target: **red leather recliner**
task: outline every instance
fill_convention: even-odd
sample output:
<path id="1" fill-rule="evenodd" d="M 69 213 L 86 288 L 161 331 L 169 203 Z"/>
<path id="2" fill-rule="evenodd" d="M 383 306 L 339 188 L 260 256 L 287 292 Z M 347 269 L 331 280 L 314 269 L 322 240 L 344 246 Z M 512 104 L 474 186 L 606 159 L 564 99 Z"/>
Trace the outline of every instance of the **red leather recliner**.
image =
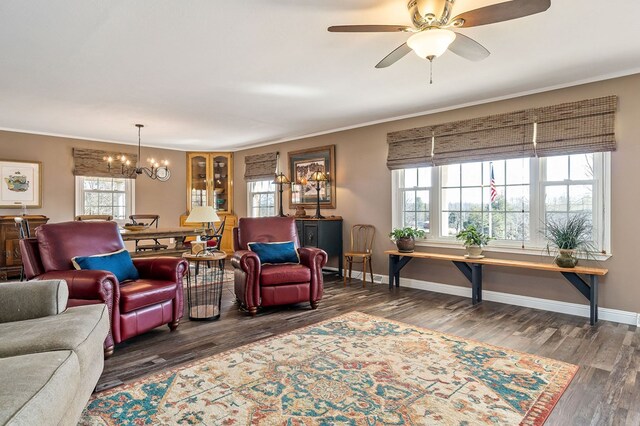
<path id="1" fill-rule="evenodd" d="M 107 305 L 110 314 L 111 330 L 105 342 L 105 356 L 111 356 L 115 344 L 148 331 L 166 323 L 172 331 L 176 329 L 183 314 L 183 279 L 189 264 L 181 258 L 161 257 L 132 259 L 141 277 L 137 280 L 120 283 L 111 272 L 96 270 L 74 270 L 71 259 L 76 256 L 88 256 L 113 252 L 125 247 L 116 222 L 65 222 L 42 225 L 36 229 L 36 237 L 20 240 L 20 246 L 26 279 L 65 279 L 69 288 L 68 307 L 102 303 Z"/>
<path id="2" fill-rule="evenodd" d="M 234 269 L 235 298 L 254 316 L 258 307 L 310 302 L 312 308 L 316 309 L 323 293 L 323 281 L 322 268 L 327 262 L 327 252 L 316 248 L 300 248 L 295 221 L 293 217 L 269 217 L 265 218 L 241 218 L 237 227 L 233 229 L 234 245 L 235 252 L 231 262 Z M 294 241 L 300 257 L 300 264 L 261 265 L 259 258 L 255 253 L 248 250 L 247 244 L 251 242 L 283 242 Z"/>

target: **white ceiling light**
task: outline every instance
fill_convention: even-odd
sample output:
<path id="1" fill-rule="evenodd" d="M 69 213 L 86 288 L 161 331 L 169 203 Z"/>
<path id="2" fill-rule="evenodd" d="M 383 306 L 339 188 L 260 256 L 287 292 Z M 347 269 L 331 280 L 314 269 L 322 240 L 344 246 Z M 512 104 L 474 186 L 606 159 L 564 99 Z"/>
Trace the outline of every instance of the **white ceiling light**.
<path id="1" fill-rule="evenodd" d="M 452 31 L 444 29 L 438 29 L 434 29 L 423 31 L 413 35 L 408 39 L 407 44 L 419 57 L 429 59 L 441 56 L 448 48 L 451 43 L 455 40 L 456 34 Z"/>

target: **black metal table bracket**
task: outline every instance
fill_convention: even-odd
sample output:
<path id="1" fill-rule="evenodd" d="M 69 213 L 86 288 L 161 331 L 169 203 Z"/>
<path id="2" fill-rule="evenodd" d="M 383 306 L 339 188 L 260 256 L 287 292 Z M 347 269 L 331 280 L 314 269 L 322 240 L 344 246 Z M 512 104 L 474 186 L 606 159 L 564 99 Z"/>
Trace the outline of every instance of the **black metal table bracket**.
<path id="1" fill-rule="evenodd" d="M 466 262 L 452 261 L 455 266 L 461 271 L 471 284 L 472 288 L 472 305 L 482 301 L 482 264 L 470 264 Z M 395 282 L 395 287 L 400 287 L 400 271 L 414 258 L 410 256 L 389 255 L 389 288 L 392 289 Z"/>
<path id="2" fill-rule="evenodd" d="M 590 302 L 590 324 L 593 325 L 598 321 L 598 275 L 588 275 L 590 283 L 588 285 L 578 274 L 571 272 L 561 272 L 564 277 Z"/>
<path id="3" fill-rule="evenodd" d="M 466 262 L 452 261 L 452 262 L 463 274 L 471 284 L 472 288 L 472 304 L 474 305 L 482 301 L 482 264 L 470 264 Z"/>
<path id="4" fill-rule="evenodd" d="M 395 281 L 395 286 L 399 288 L 400 271 L 413 257 L 408 256 L 390 255 L 389 258 L 389 288 L 392 289 Z"/>

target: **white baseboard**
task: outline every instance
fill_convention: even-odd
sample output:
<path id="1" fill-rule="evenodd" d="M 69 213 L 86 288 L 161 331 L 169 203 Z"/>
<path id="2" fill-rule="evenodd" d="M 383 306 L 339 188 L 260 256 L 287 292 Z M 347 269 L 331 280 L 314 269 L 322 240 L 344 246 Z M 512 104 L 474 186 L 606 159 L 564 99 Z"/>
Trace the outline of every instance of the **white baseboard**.
<path id="1" fill-rule="evenodd" d="M 590 314 L 590 306 L 586 304 L 579 304 L 499 292 L 483 290 L 482 295 L 483 300 L 548 311 L 568 314 L 588 318 Z M 406 278 L 401 278 L 401 286 L 411 288 L 471 298 L 471 288 Z M 605 320 L 629 325 L 640 326 L 640 314 L 632 312 L 600 307 L 598 316 L 600 320 Z M 388 285 L 388 275 L 374 274 L 374 282 Z M 361 279 L 362 271 L 353 271 L 353 279 Z M 327 270 L 338 271 L 337 268 L 328 267 Z"/>

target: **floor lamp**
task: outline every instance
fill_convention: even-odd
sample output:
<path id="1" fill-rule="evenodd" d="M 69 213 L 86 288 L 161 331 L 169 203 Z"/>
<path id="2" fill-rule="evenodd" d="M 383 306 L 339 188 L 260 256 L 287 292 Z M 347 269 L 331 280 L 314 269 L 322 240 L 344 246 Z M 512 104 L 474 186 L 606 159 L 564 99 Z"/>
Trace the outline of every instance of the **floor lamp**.
<path id="1" fill-rule="evenodd" d="M 312 173 L 308 180 L 308 181 L 315 182 L 316 186 L 317 198 L 316 212 L 313 218 L 318 219 L 322 219 L 325 217 L 320 214 L 320 188 L 321 182 L 327 182 L 328 178 L 324 172 L 320 171 L 317 171 Z"/>
<path id="2" fill-rule="evenodd" d="M 288 177 L 281 172 L 276 174 L 273 182 L 279 186 L 279 212 L 278 216 L 285 217 L 285 215 L 283 212 L 283 186 L 291 183 Z"/>

